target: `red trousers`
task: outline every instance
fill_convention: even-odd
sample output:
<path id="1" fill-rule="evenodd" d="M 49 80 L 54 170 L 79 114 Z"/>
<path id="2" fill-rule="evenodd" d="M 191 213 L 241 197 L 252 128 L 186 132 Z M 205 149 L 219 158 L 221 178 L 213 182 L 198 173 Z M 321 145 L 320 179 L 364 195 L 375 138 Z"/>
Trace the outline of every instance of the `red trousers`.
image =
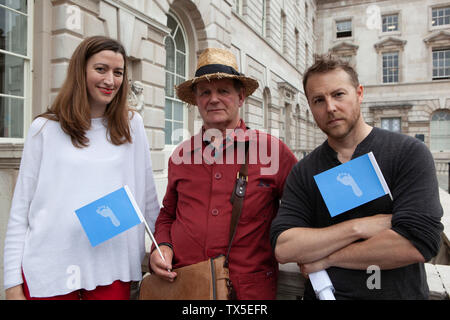
<path id="1" fill-rule="evenodd" d="M 130 300 L 130 282 L 123 282 L 119 280 L 113 282 L 112 284 L 104 286 L 99 286 L 92 290 L 87 290 L 83 289 L 77 290 L 67 294 L 51 297 L 30 297 L 29 290 L 24 276 L 22 273 L 23 281 L 23 289 L 25 296 L 27 300 Z"/>

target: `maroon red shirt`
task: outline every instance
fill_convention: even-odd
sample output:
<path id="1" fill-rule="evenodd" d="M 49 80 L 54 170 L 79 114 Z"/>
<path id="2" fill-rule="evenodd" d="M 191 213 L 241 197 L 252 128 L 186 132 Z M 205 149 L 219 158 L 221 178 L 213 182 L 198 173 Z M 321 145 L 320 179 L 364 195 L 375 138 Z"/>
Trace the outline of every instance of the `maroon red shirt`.
<path id="1" fill-rule="evenodd" d="M 269 238 L 269 231 L 272 220 L 276 214 L 286 178 L 297 159 L 284 143 L 269 134 L 246 128 L 242 119 L 239 127 L 229 134 L 218 150 L 203 140 L 211 131 L 202 131 L 176 148 L 169 161 L 168 172 L 168 184 L 162 207 L 155 228 L 155 236 L 157 243 L 169 243 L 173 246 L 174 256 L 172 263 L 174 268 L 192 264 L 226 253 L 228 242 L 232 206 L 230 199 L 235 185 L 237 173 L 244 161 L 244 142 L 247 141 L 249 150 L 248 182 L 241 215 L 229 257 L 230 278 L 236 291 L 238 299 L 275 299 L 278 264 L 274 257 Z"/>

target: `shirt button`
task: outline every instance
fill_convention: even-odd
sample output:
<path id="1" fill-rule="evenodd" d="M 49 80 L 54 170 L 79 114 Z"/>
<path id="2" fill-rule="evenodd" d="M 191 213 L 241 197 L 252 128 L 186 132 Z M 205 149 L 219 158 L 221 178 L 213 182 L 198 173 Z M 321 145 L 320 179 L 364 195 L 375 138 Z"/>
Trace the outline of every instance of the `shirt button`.
<path id="1" fill-rule="evenodd" d="M 222 174 L 220 172 L 216 172 L 218 173 L 215 173 L 215 179 L 219 180 L 220 179 L 222 178 Z"/>
<path id="2" fill-rule="evenodd" d="M 214 208 L 215 209 L 212 209 L 211 213 L 213 216 L 217 216 L 219 213 L 218 209 Z"/>

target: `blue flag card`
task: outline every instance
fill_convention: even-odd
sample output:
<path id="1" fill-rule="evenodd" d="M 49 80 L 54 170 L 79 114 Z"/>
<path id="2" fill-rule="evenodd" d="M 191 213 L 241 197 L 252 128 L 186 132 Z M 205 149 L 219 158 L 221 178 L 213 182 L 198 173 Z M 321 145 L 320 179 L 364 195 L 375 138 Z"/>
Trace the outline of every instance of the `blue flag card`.
<path id="1" fill-rule="evenodd" d="M 75 212 L 92 246 L 96 246 L 101 243 L 112 238 L 117 235 L 145 221 L 141 212 L 128 186 L 125 186 L 98 199 L 74 211 Z"/>
<path id="2" fill-rule="evenodd" d="M 392 200 L 392 196 L 376 160 L 372 152 L 369 153 L 321 173 L 314 176 L 315 181 L 320 191 L 326 205 L 332 217 L 388 194 Z"/>

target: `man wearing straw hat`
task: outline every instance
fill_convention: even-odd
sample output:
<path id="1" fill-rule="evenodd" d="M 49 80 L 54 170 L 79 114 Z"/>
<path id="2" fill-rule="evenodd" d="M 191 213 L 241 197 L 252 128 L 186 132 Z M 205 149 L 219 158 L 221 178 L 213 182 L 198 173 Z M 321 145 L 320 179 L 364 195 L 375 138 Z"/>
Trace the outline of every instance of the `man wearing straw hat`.
<path id="1" fill-rule="evenodd" d="M 195 77 L 179 85 L 176 89 L 179 98 L 189 104 L 197 106 L 203 121 L 203 126 L 199 133 L 180 144 L 169 159 L 168 174 L 168 184 L 161 211 L 156 223 L 155 237 L 166 262 L 162 260 L 156 249 L 150 256 L 150 266 L 153 272 L 171 282 L 176 276 L 176 272 L 166 270 L 193 264 L 227 252 L 230 232 L 230 222 L 232 207 L 230 200 L 235 186 L 237 174 L 244 162 L 247 149 L 248 177 L 242 209 L 233 239 L 229 255 L 230 278 L 238 299 L 274 299 L 276 295 L 277 264 L 269 240 L 269 226 L 277 211 L 286 177 L 297 160 L 284 143 L 269 134 L 256 130 L 249 129 L 239 115 L 239 111 L 245 99 L 258 88 L 258 82 L 238 72 L 235 56 L 226 49 L 208 48 L 199 57 Z"/>

